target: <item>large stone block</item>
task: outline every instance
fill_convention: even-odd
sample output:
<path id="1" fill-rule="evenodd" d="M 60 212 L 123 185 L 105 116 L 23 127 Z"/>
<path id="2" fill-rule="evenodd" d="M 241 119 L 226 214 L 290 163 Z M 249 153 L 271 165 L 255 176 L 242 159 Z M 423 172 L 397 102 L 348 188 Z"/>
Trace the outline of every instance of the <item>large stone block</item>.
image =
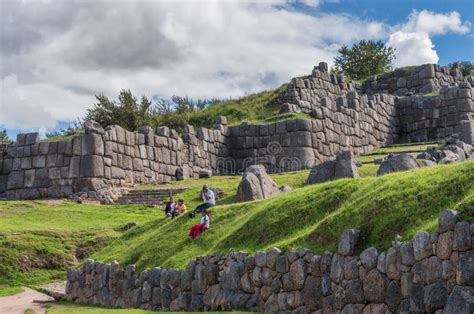
<path id="1" fill-rule="evenodd" d="M 433 254 L 433 250 L 430 239 L 430 234 L 427 232 L 423 231 L 416 234 L 413 240 L 414 256 L 417 261 L 419 261 Z"/>
<path id="2" fill-rule="evenodd" d="M 354 254 L 354 251 L 358 241 L 360 233 L 360 231 L 356 229 L 346 229 L 341 234 L 338 246 L 338 253 L 345 256 Z"/>
<path id="3" fill-rule="evenodd" d="M 459 285 L 468 286 L 474 286 L 474 249 L 469 251 L 460 253 L 459 256 L 459 266 L 457 270 L 456 276 L 456 280 Z"/>
<path id="4" fill-rule="evenodd" d="M 10 173 L 8 177 L 7 189 L 18 189 L 23 187 L 24 172 L 22 171 L 14 171 Z"/>
<path id="5" fill-rule="evenodd" d="M 81 150 L 82 155 L 104 155 L 104 143 L 102 139 L 102 136 L 97 134 L 84 134 L 81 139 Z"/>
<path id="6" fill-rule="evenodd" d="M 464 221 L 456 223 L 454 230 L 453 243 L 453 250 L 460 251 L 465 251 L 471 248 L 471 244 L 470 225 L 468 222 Z"/>
<path id="7" fill-rule="evenodd" d="M 81 175 L 84 177 L 103 177 L 104 175 L 104 168 L 103 157 L 99 156 L 91 155 L 86 155 L 81 157 Z"/>

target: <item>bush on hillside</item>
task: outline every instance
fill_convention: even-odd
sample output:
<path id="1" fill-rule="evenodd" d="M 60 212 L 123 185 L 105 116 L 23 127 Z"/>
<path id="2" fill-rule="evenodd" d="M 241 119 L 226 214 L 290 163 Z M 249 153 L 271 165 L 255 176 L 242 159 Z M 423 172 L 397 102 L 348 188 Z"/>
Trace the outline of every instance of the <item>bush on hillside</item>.
<path id="1" fill-rule="evenodd" d="M 142 126 L 151 124 L 152 118 L 156 111 L 152 104 L 151 100 L 144 96 L 142 97 L 140 101 L 132 94 L 130 90 L 122 90 L 119 95 L 118 101 L 111 100 L 104 95 L 96 95 L 97 102 L 92 108 L 87 110 L 87 114 L 85 120 L 93 120 L 105 127 L 110 125 L 117 124 L 131 131 L 135 131 Z"/>

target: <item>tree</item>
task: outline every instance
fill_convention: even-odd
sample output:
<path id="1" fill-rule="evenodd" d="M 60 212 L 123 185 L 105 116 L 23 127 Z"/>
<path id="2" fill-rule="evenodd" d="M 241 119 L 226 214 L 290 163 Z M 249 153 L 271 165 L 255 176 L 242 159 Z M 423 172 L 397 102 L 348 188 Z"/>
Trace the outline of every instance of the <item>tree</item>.
<path id="1" fill-rule="evenodd" d="M 338 50 L 339 55 L 334 58 L 335 68 L 337 71 L 342 72 L 350 78 L 356 80 L 364 79 L 372 75 L 380 74 L 392 70 L 392 63 L 395 58 L 395 49 L 391 47 L 387 47 L 381 40 L 376 42 L 363 40 L 349 48 L 345 45 Z"/>
<path id="2" fill-rule="evenodd" d="M 462 61 L 458 62 L 458 67 L 459 69 L 463 75 L 464 76 L 474 75 L 473 73 L 474 71 L 474 65 L 472 62 L 468 61 Z M 450 63 L 449 65 L 448 63 L 448 68 L 451 69 L 454 67 L 454 63 Z"/>
<path id="3" fill-rule="evenodd" d="M 85 120 L 93 120 L 105 127 L 109 125 L 116 124 L 121 126 L 131 131 L 136 131 L 141 126 L 147 125 L 151 124 L 153 115 L 156 113 L 151 101 L 147 97 L 143 96 L 140 101 L 132 94 L 130 90 L 122 90 L 119 95 L 117 102 L 109 99 L 103 95 L 95 95 L 98 103 L 94 104 L 93 108 L 88 109 Z"/>
<path id="4" fill-rule="evenodd" d="M 7 133 L 5 129 L 2 131 L 0 131 L 0 146 L 7 145 L 11 144 L 12 142 L 9 138 Z"/>

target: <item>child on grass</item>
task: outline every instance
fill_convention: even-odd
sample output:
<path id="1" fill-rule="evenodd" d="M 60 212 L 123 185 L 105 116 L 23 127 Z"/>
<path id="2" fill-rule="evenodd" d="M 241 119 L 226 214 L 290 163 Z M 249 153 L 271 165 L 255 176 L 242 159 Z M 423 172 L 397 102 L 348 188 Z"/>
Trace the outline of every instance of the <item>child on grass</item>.
<path id="1" fill-rule="evenodd" d="M 209 229 L 210 227 L 210 220 L 209 213 L 207 209 L 202 210 L 202 217 L 200 223 L 193 226 L 190 230 L 188 235 L 190 240 L 192 240 L 198 238 L 201 234 L 203 232 Z"/>

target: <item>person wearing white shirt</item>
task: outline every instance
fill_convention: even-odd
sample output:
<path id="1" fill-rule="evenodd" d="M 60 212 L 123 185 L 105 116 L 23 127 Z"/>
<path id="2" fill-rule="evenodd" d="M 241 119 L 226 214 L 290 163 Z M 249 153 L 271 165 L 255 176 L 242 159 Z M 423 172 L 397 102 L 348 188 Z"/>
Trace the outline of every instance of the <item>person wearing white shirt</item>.
<path id="1" fill-rule="evenodd" d="M 209 229 L 210 227 L 210 218 L 209 213 L 207 209 L 202 210 L 202 217 L 200 223 L 193 226 L 190 230 L 188 236 L 190 240 L 193 240 L 197 238 L 201 235 L 201 233 Z"/>
<path id="2" fill-rule="evenodd" d="M 195 208 L 195 210 L 189 213 L 189 217 L 191 218 L 195 217 L 196 213 L 200 213 L 209 208 L 215 205 L 216 201 L 216 198 L 214 192 L 210 189 L 208 185 L 204 185 L 201 191 L 201 197 L 203 201 L 203 204 L 201 204 Z"/>

